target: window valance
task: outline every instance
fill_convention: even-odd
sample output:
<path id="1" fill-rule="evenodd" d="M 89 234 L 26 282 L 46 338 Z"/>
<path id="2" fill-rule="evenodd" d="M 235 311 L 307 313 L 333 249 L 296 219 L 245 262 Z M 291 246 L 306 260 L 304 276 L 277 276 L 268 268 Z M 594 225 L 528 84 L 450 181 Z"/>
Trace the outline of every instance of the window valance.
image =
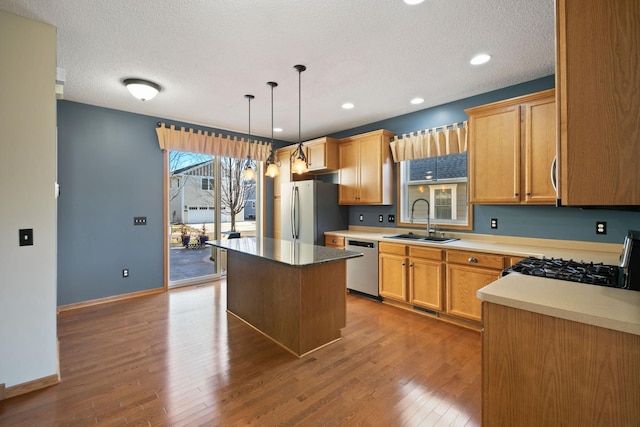
<path id="1" fill-rule="evenodd" d="M 467 151 L 467 121 L 460 123 L 455 123 L 451 125 L 437 127 L 402 135 L 402 137 L 395 136 L 390 144 L 394 162 L 397 163 L 406 160 L 434 157 L 442 155 L 460 153 Z"/>
<path id="2" fill-rule="evenodd" d="M 156 129 L 159 145 L 162 150 L 170 150 L 181 151 L 237 158 L 244 158 L 250 155 L 251 158 L 256 161 L 266 161 L 270 153 L 271 147 L 270 143 L 259 141 L 250 142 L 243 138 L 234 137 L 219 135 L 198 130 L 181 128 L 179 130 L 173 125 L 166 127 L 165 123 L 160 123 Z"/>

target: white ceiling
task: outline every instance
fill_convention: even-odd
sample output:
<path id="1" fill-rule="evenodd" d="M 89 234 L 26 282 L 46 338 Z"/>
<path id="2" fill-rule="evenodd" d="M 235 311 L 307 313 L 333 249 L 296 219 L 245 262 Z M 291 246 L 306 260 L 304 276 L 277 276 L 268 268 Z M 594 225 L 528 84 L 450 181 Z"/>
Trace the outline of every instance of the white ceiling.
<path id="1" fill-rule="evenodd" d="M 293 66 L 299 63 L 308 66 L 302 77 L 302 140 L 378 121 L 552 74 L 554 70 L 554 0 L 429 0 L 412 7 L 399 0 L 92 0 L 0 0 L 0 9 L 54 25 L 58 29 L 57 66 L 65 70 L 64 98 L 72 101 L 246 133 L 248 129 L 248 106 L 244 94 L 254 94 L 251 106 L 251 133 L 268 138 L 271 134 L 270 89 L 266 81 L 279 82 L 274 91 L 274 123 L 285 130 L 274 138 L 295 142 L 298 138 L 298 75 Z M 121 83 L 124 78 L 144 78 L 162 85 L 161 93 L 153 100 L 141 102 L 132 97 Z M 492 54 L 492 61 L 479 67 L 468 64 L 472 56 L 481 52 Z M 426 99 L 420 106 L 408 103 L 414 96 Z M 356 104 L 352 111 L 340 108 L 346 101 Z"/>

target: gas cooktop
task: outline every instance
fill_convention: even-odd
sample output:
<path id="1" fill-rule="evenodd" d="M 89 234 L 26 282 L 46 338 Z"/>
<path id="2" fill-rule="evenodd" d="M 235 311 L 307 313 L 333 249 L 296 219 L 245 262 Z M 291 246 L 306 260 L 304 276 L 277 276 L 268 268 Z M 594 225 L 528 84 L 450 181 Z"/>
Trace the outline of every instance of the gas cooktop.
<path id="1" fill-rule="evenodd" d="M 613 265 L 607 265 L 600 263 L 592 263 L 578 262 L 571 260 L 555 259 L 528 257 L 506 269 L 502 272 L 502 276 L 515 272 L 522 274 L 596 285 L 623 288 L 623 282 L 620 278 L 620 267 Z"/>

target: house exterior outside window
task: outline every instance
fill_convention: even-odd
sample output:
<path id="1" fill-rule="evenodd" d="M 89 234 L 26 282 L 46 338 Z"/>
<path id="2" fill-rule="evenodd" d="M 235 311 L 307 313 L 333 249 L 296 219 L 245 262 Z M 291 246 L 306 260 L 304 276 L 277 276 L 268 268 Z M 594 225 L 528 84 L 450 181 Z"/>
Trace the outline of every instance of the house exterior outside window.
<path id="1" fill-rule="evenodd" d="M 446 225 L 467 226 L 469 205 L 468 201 L 467 154 L 462 153 L 423 159 L 418 159 L 401 162 L 399 170 L 400 188 L 400 214 L 402 223 L 409 223 L 411 218 L 411 211 L 414 201 L 421 198 L 429 201 L 429 215 L 432 225 Z M 426 224 L 427 212 L 427 203 L 419 202 L 414 205 L 414 224 Z"/>
<path id="2" fill-rule="evenodd" d="M 201 189 L 207 191 L 212 191 L 214 188 L 214 182 L 213 178 L 207 177 L 202 177 L 201 180 Z"/>

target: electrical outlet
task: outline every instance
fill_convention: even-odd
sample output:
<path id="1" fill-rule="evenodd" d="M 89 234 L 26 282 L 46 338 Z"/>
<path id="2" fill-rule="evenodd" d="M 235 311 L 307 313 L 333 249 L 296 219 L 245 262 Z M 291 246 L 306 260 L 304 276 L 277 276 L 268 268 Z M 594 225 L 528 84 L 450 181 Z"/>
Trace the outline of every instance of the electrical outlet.
<path id="1" fill-rule="evenodd" d="M 129 277 L 129 270 L 127 269 L 123 269 L 122 272 L 122 277 L 125 278 Z"/>
<path id="2" fill-rule="evenodd" d="M 379 217 L 379 222 L 382 223 L 384 219 L 382 214 L 380 214 Z"/>
<path id="3" fill-rule="evenodd" d="M 604 221 L 597 221 L 596 224 L 596 234 L 601 235 L 605 235 L 607 234 L 606 229 L 607 223 Z"/>
<path id="4" fill-rule="evenodd" d="M 491 218 L 490 223 L 490 228 L 493 229 L 498 229 L 498 219 L 496 218 Z"/>
<path id="5" fill-rule="evenodd" d="M 134 217 L 134 225 L 146 225 L 147 223 L 147 217 L 145 216 L 141 216 L 139 217 Z"/>
<path id="6" fill-rule="evenodd" d="M 359 221 L 362 222 L 364 221 L 364 216 L 365 215 L 361 214 L 359 216 Z"/>
<path id="7" fill-rule="evenodd" d="M 388 215 L 388 222 L 390 223 L 394 223 L 395 221 L 395 215 Z"/>

